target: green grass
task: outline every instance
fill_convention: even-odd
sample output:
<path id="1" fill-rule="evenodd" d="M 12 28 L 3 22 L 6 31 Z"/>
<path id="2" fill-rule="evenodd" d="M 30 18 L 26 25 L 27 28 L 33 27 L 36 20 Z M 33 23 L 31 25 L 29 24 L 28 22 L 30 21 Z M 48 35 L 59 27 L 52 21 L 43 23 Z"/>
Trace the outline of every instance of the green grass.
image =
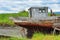
<path id="1" fill-rule="evenodd" d="M 30 40 L 28 38 L 24 38 L 20 37 L 21 38 L 14 37 L 10 37 L 8 38 L 4 37 L 0 37 L 0 40 Z"/>
<path id="2" fill-rule="evenodd" d="M 0 14 L 0 24 L 6 23 L 7 24 L 13 25 L 14 23 L 8 18 L 12 16 L 13 17 L 22 17 L 20 16 L 25 17 L 29 16 L 28 15 L 28 12 L 24 11 L 21 12 L 15 13 L 8 13 L 10 14 L 6 13 L 7 14 L 3 13 L 5 14 Z"/>
<path id="3" fill-rule="evenodd" d="M 30 40 L 60 40 L 60 35 L 56 35 L 48 34 L 38 33 L 34 33 L 33 37 L 30 39 Z M 9 38 L 3 37 L 1 37 L 0 40 L 29 40 L 26 36 L 25 38 L 21 37 L 20 38 L 14 37 Z"/>
<path id="4" fill-rule="evenodd" d="M 35 33 L 32 38 L 32 40 L 60 40 L 60 35 L 56 35 L 48 34 L 39 33 Z"/>

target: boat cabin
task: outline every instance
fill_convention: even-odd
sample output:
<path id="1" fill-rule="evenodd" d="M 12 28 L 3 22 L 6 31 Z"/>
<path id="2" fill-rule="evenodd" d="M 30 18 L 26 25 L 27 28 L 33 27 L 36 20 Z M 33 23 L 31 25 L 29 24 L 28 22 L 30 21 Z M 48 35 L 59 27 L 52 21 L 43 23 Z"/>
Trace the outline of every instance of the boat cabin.
<path id="1" fill-rule="evenodd" d="M 36 19 L 43 17 L 47 17 L 48 15 L 48 7 L 32 7 L 28 9 L 29 11 L 29 18 L 36 18 L 34 19 L 38 18 Z"/>

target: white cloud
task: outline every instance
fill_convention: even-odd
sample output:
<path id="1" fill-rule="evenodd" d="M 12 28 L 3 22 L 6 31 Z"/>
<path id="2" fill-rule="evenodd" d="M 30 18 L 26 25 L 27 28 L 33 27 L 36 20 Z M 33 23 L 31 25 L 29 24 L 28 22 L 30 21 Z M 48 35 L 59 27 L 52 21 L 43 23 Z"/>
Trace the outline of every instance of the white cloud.
<path id="1" fill-rule="evenodd" d="M 47 6 L 54 10 L 53 11 L 60 11 L 60 8 L 59 8 L 60 6 L 59 6 L 60 4 L 55 4 L 59 2 L 58 0 L 0 0 L 0 12 L 17 12 L 28 8 L 32 6 Z M 8 10 L 5 9 L 6 7 Z M 4 9 L 3 9 L 4 6 Z M 1 8 L 2 8 L 2 9 Z M 10 11 L 9 11 L 10 10 Z"/>
<path id="2" fill-rule="evenodd" d="M 49 5 L 50 4 L 46 5 L 51 8 L 49 9 L 52 9 L 54 12 L 59 11 L 60 11 L 60 5 L 59 7 L 60 4 L 51 4 Z M 50 5 L 51 5 L 51 6 L 50 7 Z"/>
<path id="3" fill-rule="evenodd" d="M 15 11 L 8 11 L 0 10 L 0 13 L 18 13 Z"/>
<path id="4" fill-rule="evenodd" d="M 4 11 L 5 10 L 0 10 L 0 13 L 3 13 Z"/>

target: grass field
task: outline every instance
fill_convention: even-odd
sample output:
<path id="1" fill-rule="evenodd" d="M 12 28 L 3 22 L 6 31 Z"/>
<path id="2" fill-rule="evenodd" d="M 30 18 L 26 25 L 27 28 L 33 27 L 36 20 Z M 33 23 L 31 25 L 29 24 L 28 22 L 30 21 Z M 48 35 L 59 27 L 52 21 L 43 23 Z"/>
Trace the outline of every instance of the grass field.
<path id="1" fill-rule="evenodd" d="M 35 33 L 31 39 L 25 38 L 21 38 L 23 37 L 19 38 L 14 37 L 8 38 L 4 37 L 0 37 L 0 40 L 60 40 L 60 35 L 56 35 L 48 34 L 39 33 Z"/>
<path id="2" fill-rule="evenodd" d="M 14 23 L 8 18 L 12 16 L 13 17 L 18 17 L 23 16 L 24 17 L 28 16 L 28 12 L 22 11 L 24 12 L 14 13 L 5 13 L 7 14 L 3 13 L 5 14 L 0 14 L 0 24 L 6 23 L 7 24 L 12 25 Z"/>

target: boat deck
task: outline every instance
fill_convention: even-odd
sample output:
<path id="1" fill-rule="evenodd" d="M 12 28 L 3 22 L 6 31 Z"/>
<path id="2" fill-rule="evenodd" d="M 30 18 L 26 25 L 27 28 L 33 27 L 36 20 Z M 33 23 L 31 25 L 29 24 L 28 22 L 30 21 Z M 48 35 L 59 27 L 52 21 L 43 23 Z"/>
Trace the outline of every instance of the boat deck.
<path id="1" fill-rule="evenodd" d="M 57 21 L 59 22 L 60 20 L 59 20 L 60 18 L 58 19 L 58 17 L 47 17 L 47 18 L 42 18 L 42 19 L 34 19 L 34 18 L 28 18 L 28 17 L 19 17 L 19 18 L 17 18 L 17 19 L 15 18 L 15 19 L 13 19 L 14 23 L 19 26 L 24 26 L 24 27 L 52 27 L 54 23 L 56 23 Z M 59 21 L 58 21 L 59 20 Z"/>

